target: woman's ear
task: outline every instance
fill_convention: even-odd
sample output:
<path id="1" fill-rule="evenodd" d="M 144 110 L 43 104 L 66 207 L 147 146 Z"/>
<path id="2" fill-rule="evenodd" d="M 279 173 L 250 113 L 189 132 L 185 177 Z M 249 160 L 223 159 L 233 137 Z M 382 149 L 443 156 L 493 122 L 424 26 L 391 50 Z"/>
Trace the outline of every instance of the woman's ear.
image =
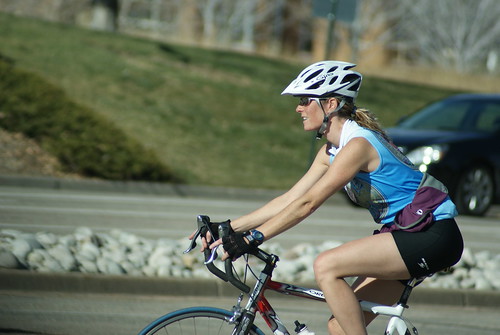
<path id="1" fill-rule="evenodd" d="M 334 111 L 337 107 L 339 103 L 337 99 L 335 98 L 329 98 L 327 101 L 328 110 L 330 111 Z"/>

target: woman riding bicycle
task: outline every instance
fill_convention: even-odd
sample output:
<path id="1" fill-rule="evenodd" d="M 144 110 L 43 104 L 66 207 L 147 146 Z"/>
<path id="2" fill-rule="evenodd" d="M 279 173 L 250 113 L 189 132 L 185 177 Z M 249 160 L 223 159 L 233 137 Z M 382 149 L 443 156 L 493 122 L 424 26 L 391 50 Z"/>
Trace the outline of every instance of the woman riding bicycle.
<path id="1" fill-rule="evenodd" d="M 460 259 L 463 248 L 463 240 L 454 218 L 458 214 L 442 183 L 415 168 L 407 158 L 392 145 L 372 114 L 366 110 L 356 108 L 354 102 L 362 81 L 362 75 L 352 70 L 354 64 L 336 61 L 324 61 L 310 65 L 299 74 L 281 94 L 300 98 L 296 111 L 301 117 L 305 131 L 317 131 L 317 138 L 325 137 L 327 142 L 319 151 L 309 170 L 290 190 L 253 212 L 231 222 L 232 231 L 230 235 L 211 244 L 210 249 L 222 243 L 226 253 L 223 258 L 236 258 L 255 249 L 258 245 L 296 225 L 310 215 L 332 195 L 345 188 L 352 200 L 369 210 L 375 222 L 381 225 L 376 234 L 346 243 L 336 248 L 321 253 L 314 262 L 314 270 L 317 283 L 325 295 L 326 300 L 333 315 L 328 324 L 329 334 L 366 334 L 366 326 L 375 316 L 371 314 L 363 314 L 357 299 L 387 304 L 394 304 L 400 296 L 404 287 L 401 282 L 414 277 L 423 277 L 453 265 Z M 358 277 L 352 287 L 345 281 L 344 277 Z"/>

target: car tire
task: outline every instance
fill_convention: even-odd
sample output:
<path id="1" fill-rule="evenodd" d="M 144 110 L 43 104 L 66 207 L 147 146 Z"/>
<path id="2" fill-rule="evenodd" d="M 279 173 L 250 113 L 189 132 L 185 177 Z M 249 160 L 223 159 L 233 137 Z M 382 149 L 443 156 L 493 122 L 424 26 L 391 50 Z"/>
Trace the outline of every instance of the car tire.
<path id="1" fill-rule="evenodd" d="M 459 214 L 475 216 L 483 216 L 488 210 L 493 202 L 494 190 L 494 183 L 493 176 L 490 169 L 484 165 L 476 165 L 464 171 L 459 179 L 456 190 L 454 200 L 457 206 Z"/>

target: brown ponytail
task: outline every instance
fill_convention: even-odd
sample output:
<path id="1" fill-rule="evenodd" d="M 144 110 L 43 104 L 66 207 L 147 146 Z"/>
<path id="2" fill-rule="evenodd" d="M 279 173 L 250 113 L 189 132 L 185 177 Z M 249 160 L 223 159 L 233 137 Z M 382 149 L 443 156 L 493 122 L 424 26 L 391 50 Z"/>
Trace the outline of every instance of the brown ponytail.
<path id="1" fill-rule="evenodd" d="M 382 137 L 388 141 L 390 141 L 386 133 L 383 129 L 376 116 L 370 111 L 366 109 L 362 108 L 357 108 L 352 100 L 346 100 L 345 104 L 338 113 L 339 117 L 354 120 L 359 126 L 378 132 Z"/>

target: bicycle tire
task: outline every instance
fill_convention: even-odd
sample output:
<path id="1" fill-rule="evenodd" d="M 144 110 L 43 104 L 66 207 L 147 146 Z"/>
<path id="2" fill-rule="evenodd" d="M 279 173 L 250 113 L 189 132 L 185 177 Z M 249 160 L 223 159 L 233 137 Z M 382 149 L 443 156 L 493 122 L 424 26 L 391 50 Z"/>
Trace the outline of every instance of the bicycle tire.
<path id="1" fill-rule="evenodd" d="M 157 319 L 144 328 L 138 335 L 151 335 L 156 334 L 169 335 L 196 335 L 200 334 L 221 335 L 231 335 L 235 326 L 228 323 L 228 318 L 232 316 L 231 312 L 226 310 L 212 307 L 192 307 L 175 311 L 165 315 Z M 253 325 L 250 331 L 249 335 L 265 335 L 259 328 Z"/>

